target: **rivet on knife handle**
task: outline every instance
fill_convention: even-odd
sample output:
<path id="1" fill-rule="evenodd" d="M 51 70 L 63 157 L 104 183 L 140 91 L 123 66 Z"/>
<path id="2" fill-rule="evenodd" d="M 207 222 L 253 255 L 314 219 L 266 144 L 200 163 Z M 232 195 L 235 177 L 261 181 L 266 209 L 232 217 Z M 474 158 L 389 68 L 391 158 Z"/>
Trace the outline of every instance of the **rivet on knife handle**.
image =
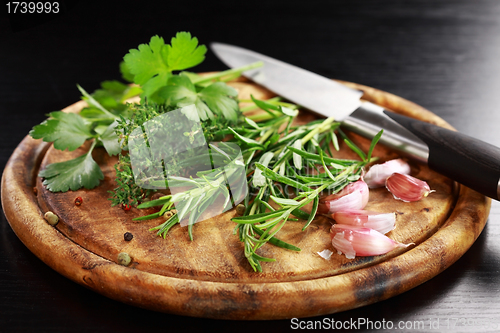
<path id="1" fill-rule="evenodd" d="M 438 126 L 390 112 L 384 111 L 387 115 L 406 128 L 417 136 L 429 146 L 429 153 L 428 164 L 430 168 L 480 193 L 497 200 L 500 200 L 500 148 L 461 133 L 442 128 Z"/>

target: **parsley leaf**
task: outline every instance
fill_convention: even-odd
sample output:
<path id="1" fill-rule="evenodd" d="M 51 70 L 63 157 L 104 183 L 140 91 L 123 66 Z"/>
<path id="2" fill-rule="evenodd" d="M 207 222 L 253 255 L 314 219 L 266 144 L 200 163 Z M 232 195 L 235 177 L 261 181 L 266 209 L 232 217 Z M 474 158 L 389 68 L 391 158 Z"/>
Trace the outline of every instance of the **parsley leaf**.
<path id="1" fill-rule="evenodd" d="M 172 70 L 183 70 L 198 65 L 205 59 L 206 47 L 203 45 L 198 46 L 198 40 L 196 37 L 192 38 L 190 32 L 178 32 L 175 37 L 171 39 L 171 45 L 167 45 L 164 52 L 168 66 Z"/>
<path id="2" fill-rule="evenodd" d="M 82 145 L 86 139 L 93 137 L 84 121 L 79 115 L 72 113 L 67 113 L 60 111 L 50 113 L 51 118 L 34 127 L 29 134 L 35 139 L 42 139 L 46 142 L 53 142 L 56 149 L 73 151 Z"/>
<path id="3" fill-rule="evenodd" d="M 161 103 L 164 101 L 156 93 L 159 89 L 167 85 L 168 80 L 171 76 L 172 71 L 177 70 L 182 70 L 197 65 L 203 61 L 207 48 L 203 45 L 198 46 L 198 42 L 197 38 L 191 38 L 191 34 L 187 32 L 179 32 L 171 41 L 171 45 L 166 45 L 162 37 L 156 36 L 152 37 L 149 44 L 143 44 L 139 45 L 138 49 L 132 49 L 124 57 L 125 64 L 129 70 L 122 69 L 122 73 L 130 73 L 133 77 L 133 81 L 142 86 L 143 92 L 142 97 L 154 102 Z"/>
<path id="4" fill-rule="evenodd" d="M 236 122 L 239 114 L 238 104 L 234 98 L 237 94 L 236 90 L 222 82 L 217 82 L 213 83 L 208 86 L 203 88 L 198 92 L 195 86 L 191 81 L 188 75 L 181 73 L 180 75 L 172 76 L 169 81 L 167 86 L 161 89 L 157 94 L 165 99 L 167 104 L 177 107 L 181 107 L 193 104 L 197 106 L 198 114 L 201 120 L 214 119 L 214 112 L 221 117 L 226 119 L 232 122 Z"/>
<path id="5" fill-rule="evenodd" d="M 111 81 L 103 81 L 101 84 L 101 88 L 94 91 L 91 95 L 101 106 L 107 110 L 119 112 L 123 112 L 127 107 L 124 103 L 126 100 L 134 96 L 136 96 L 142 93 L 142 89 L 136 86 L 129 86 L 125 84 L 115 80 Z M 88 101 L 88 98 L 84 98 L 84 99 Z"/>
<path id="6" fill-rule="evenodd" d="M 222 82 L 216 82 L 200 91 L 199 94 L 200 98 L 209 106 L 209 108 L 218 114 L 223 115 L 228 121 L 236 122 L 238 115 L 238 104 L 235 99 L 230 97 L 237 97 L 237 91 L 233 88 L 229 86 Z"/>
<path id="7" fill-rule="evenodd" d="M 124 56 L 124 60 L 131 74 L 134 75 L 134 82 L 140 85 L 143 85 L 154 76 L 168 73 L 169 71 L 165 62 L 162 57 L 161 50 L 165 44 L 163 38 L 154 35 L 151 39 L 149 44 L 142 44 L 138 46 L 138 49 L 133 49 L 129 50 L 129 53 Z"/>
<path id="8" fill-rule="evenodd" d="M 80 114 L 68 113 L 60 111 L 49 113 L 50 118 L 35 127 L 29 132 L 34 139 L 42 139 L 46 142 L 53 142 L 54 148 L 60 150 L 74 150 L 81 146 L 86 140 L 91 138 L 95 139 L 88 153 L 72 160 L 48 165 L 44 170 L 40 172 L 39 176 L 45 178 L 44 183 L 50 191 L 55 192 L 73 190 L 77 190 L 82 187 L 90 189 L 98 185 L 100 180 L 103 179 L 103 174 L 96 162 L 92 158 L 91 153 L 97 142 L 102 144 L 110 156 L 121 152 L 119 140 L 115 130 L 117 123 L 115 119 L 120 118 L 107 110 L 92 96 L 79 86 L 78 87 L 91 107 L 83 110 Z M 113 98 L 117 98 L 121 94 L 126 94 L 128 87 L 116 81 L 110 81 L 102 85 L 107 90 L 106 94 L 116 93 Z"/>
<path id="9" fill-rule="evenodd" d="M 119 154 L 122 150 L 120 144 L 119 139 L 116 133 L 115 134 L 115 129 L 118 124 L 117 121 L 115 121 L 111 124 L 101 133 L 100 134 L 99 138 L 103 144 L 103 145 L 107 152 L 110 156 Z"/>
<path id="10" fill-rule="evenodd" d="M 91 154 L 95 145 L 95 141 L 89 150 L 86 154 L 71 160 L 62 162 L 49 164 L 45 169 L 39 172 L 38 176 L 44 178 L 43 184 L 52 192 L 65 192 L 69 190 L 79 190 L 82 186 L 88 189 L 91 189 L 97 186 L 104 176 L 98 165 L 93 159 Z"/>
<path id="11" fill-rule="evenodd" d="M 123 79 L 129 82 L 134 82 L 134 76 L 130 71 L 128 67 L 125 62 L 126 61 L 121 61 L 119 66 L 121 74 Z"/>
<path id="12" fill-rule="evenodd" d="M 171 77 L 169 81 L 169 85 L 161 89 L 158 94 L 160 96 L 166 100 L 167 104 L 177 107 L 183 107 L 189 105 L 195 104 L 197 109 L 199 118 L 203 121 L 210 119 L 214 119 L 214 114 L 206 104 L 200 98 L 195 87 L 186 75 L 181 74 L 181 75 Z"/>

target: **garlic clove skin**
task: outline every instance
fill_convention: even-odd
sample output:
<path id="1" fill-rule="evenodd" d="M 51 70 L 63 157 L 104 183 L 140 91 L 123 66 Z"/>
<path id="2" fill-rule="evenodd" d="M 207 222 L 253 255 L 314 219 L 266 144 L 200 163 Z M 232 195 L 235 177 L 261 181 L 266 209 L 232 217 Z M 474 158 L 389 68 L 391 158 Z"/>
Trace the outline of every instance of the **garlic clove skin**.
<path id="1" fill-rule="evenodd" d="M 347 259 L 353 259 L 357 256 L 372 256 L 385 254 L 399 247 L 407 247 L 414 244 L 403 244 L 395 241 L 373 229 L 342 224 L 336 224 L 332 226 L 331 231 L 332 244 L 339 254 L 344 253 Z"/>
<path id="2" fill-rule="evenodd" d="M 339 224 L 343 224 L 368 228 L 373 229 L 383 234 L 385 234 L 395 228 L 396 217 L 396 213 L 380 213 L 371 211 L 363 210 L 344 210 L 332 214 L 332 218 Z"/>
<path id="3" fill-rule="evenodd" d="M 394 159 L 381 164 L 373 165 L 363 177 L 363 179 L 367 184 L 369 188 L 376 188 L 385 186 L 386 179 L 394 173 L 410 174 L 410 167 L 408 163 L 401 159 Z"/>
<path id="4" fill-rule="evenodd" d="M 351 183 L 338 193 L 330 195 L 320 200 L 318 212 L 324 214 L 332 214 L 338 211 L 353 209 L 363 209 L 368 202 L 369 196 L 369 190 L 367 184 L 362 180 L 358 180 L 358 181 Z"/>
<path id="5" fill-rule="evenodd" d="M 406 174 L 395 173 L 386 179 L 386 187 L 393 195 L 395 199 L 401 200 L 405 202 L 411 202 L 418 201 L 423 198 L 428 196 L 430 193 L 434 192 L 429 186 L 426 182 Z"/>

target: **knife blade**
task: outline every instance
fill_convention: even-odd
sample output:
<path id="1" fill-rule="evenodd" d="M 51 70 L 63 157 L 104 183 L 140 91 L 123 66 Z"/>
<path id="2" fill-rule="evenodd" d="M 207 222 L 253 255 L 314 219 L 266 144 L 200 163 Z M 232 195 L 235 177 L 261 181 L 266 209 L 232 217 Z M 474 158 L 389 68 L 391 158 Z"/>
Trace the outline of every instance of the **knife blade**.
<path id="1" fill-rule="evenodd" d="M 220 43 L 211 43 L 210 48 L 228 67 L 235 68 L 259 61 L 263 62 L 264 66 L 244 72 L 243 75 L 283 97 L 322 116 L 332 117 L 341 122 L 343 127 L 370 138 L 374 136 L 381 129 L 385 130 L 379 142 L 421 162 L 426 162 L 430 168 L 462 184 L 496 200 L 500 199 L 500 148 L 458 132 L 449 130 L 418 120 L 390 112 L 375 104 L 361 101 L 362 92 L 347 87 L 332 80 L 306 70 L 241 47 Z"/>

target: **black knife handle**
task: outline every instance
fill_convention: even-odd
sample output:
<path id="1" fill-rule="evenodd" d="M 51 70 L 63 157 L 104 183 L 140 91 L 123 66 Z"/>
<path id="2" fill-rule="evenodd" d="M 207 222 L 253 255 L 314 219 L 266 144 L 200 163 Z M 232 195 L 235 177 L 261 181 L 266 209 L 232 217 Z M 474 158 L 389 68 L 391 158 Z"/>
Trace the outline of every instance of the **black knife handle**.
<path id="1" fill-rule="evenodd" d="M 429 148 L 429 153 L 428 164 L 430 168 L 468 187 L 496 200 L 499 200 L 500 161 L 500 148 L 458 132 L 453 131 L 431 124 L 387 111 L 384 111 L 388 116 L 409 130 L 427 144 Z"/>

